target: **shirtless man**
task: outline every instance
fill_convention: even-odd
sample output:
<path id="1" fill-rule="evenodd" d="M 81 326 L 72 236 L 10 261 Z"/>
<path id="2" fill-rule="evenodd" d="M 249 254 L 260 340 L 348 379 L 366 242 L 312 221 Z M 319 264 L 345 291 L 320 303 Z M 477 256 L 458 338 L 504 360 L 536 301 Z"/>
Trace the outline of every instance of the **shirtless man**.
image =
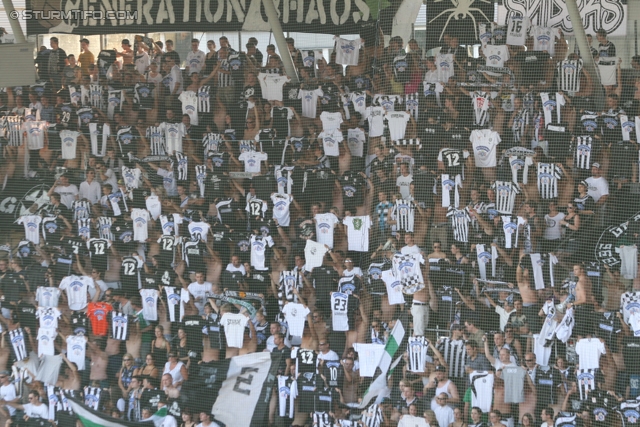
<path id="1" fill-rule="evenodd" d="M 59 376 L 56 386 L 61 388 L 63 390 L 72 390 L 76 391 L 81 389 L 81 379 L 78 373 L 77 367 L 74 362 L 69 361 L 65 353 L 62 353 L 63 360 L 65 361 L 66 365 L 63 371 L 63 374 Z"/>
<path id="2" fill-rule="evenodd" d="M 577 280 L 577 283 L 575 289 L 575 300 L 573 304 L 575 308 L 575 324 L 578 329 L 577 332 L 578 336 L 584 336 L 589 328 L 588 326 L 591 325 L 590 317 L 598 305 L 592 292 L 592 285 L 590 280 L 587 276 L 582 265 L 576 263 L 573 267 L 573 272 Z"/>
<path id="3" fill-rule="evenodd" d="M 538 304 L 538 298 L 535 286 L 531 281 L 529 269 L 523 268 L 522 265 L 522 260 L 526 255 L 523 254 L 520 259 L 521 262 L 518 265 L 516 273 L 516 279 L 518 288 L 522 299 L 523 311 L 530 323 L 531 330 L 540 330 L 536 326 L 531 324 L 531 322 L 537 322 L 539 309 Z"/>

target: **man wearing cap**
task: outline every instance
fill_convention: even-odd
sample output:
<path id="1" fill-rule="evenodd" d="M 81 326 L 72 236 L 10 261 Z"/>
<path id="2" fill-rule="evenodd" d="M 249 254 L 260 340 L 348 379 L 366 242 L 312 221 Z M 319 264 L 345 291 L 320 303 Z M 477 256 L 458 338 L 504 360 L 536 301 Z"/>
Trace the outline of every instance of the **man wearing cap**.
<path id="1" fill-rule="evenodd" d="M 185 69 L 190 76 L 193 73 L 200 73 L 205 63 L 206 56 L 204 52 L 199 49 L 199 40 L 195 38 L 191 40 L 191 51 L 187 54 L 186 59 L 186 65 Z"/>
<path id="2" fill-rule="evenodd" d="M 596 204 L 597 224 L 601 223 L 603 219 L 604 215 L 605 204 L 609 196 L 609 188 L 608 181 L 603 177 L 600 163 L 594 162 L 591 167 L 591 172 L 592 176 L 585 179 L 585 181 L 588 185 L 588 193 L 593 199 Z"/>
<path id="3" fill-rule="evenodd" d="M 9 402 L 17 402 L 18 400 L 15 386 L 11 382 L 10 377 L 11 373 L 6 370 L 0 372 L 0 399 Z M 7 405 L 2 409 L 0 409 L 5 415 L 7 411 L 12 418 L 16 411 L 14 407 Z"/>
<path id="4" fill-rule="evenodd" d="M 134 52 L 131 47 L 130 41 L 127 39 L 123 39 L 121 45 L 123 51 L 121 52 L 116 51 L 116 56 L 121 57 L 123 61 L 123 65 L 132 64 L 134 63 Z"/>

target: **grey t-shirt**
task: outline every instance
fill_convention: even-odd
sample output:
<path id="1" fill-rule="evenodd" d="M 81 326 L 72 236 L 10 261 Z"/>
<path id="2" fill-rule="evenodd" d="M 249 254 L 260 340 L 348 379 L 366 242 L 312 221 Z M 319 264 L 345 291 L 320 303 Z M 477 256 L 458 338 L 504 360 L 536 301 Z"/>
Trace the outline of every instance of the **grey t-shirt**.
<path id="1" fill-rule="evenodd" d="M 502 379 L 504 380 L 505 394 L 505 403 L 520 403 L 524 402 L 524 380 L 527 373 L 522 367 L 515 365 L 506 365 L 502 371 Z"/>

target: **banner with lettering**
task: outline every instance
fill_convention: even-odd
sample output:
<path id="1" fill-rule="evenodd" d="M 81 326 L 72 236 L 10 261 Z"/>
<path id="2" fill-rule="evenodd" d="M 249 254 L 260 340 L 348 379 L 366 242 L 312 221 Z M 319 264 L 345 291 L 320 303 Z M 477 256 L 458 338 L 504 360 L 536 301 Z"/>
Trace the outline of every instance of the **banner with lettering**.
<path id="1" fill-rule="evenodd" d="M 526 16 L 530 18 L 532 25 L 551 27 L 557 27 L 566 35 L 573 35 L 573 28 L 565 1 L 547 0 L 530 1 L 526 0 L 504 0 L 503 4 L 498 6 L 498 15 L 496 21 L 500 24 L 505 23 L 507 18 L 513 14 Z M 594 36 L 599 29 L 605 29 L 610 36 L 626 36 L 627 22 L 627 0 L 609 0 L 605 1 L 576 1 L 586 33 Z"/>
<path id="2" fill-rule="evenodd" d="M 55 2 L 48 0 L 26 0 L 26 13 L 30 14 L 27 20 L 27 31 L 28 35 L 54 33 L 69 33 L 85 35 L 97 34 L 138 33 L 190 31 L 271 31 L 262 0 L 185 0 L 181 1 L 165 0 L 122 0 L 116 1 L 92 0 L 59 0 Z M 389 1 L 384 0 L 281 0 L 275 2 L 284 31 L 335 34 L 359 34 L 362 27 L 378 21 L 385 34 L 408 37 L 421 5 L 420 1 L 412 0 Z"/>
<path id="3" fill-rule="evenodd" d="M 610 267 L 619 266 L 622 264 L 620 246 L 628 245 L 632 245 L 635 238 L 632 233 L 637 233 L 640 229 L 640 211 L 626 221 L 619 224 L 610 226 L 603 231 L 599 239 L 595 249 L 595 256 L 598 262 L 605 264 Z"/>

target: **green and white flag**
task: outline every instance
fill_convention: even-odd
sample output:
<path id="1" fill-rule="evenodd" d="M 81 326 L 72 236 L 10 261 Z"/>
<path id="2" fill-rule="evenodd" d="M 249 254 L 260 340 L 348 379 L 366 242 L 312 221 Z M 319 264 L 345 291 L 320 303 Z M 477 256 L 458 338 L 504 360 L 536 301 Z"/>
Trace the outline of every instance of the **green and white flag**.
<path id="1" fill-rule="evenodd" d="M 68 401 L 73 411 L 78 417 L 84 427 L 155 427 L 153 422 L 129 422 L 124 420 L 113 418 L 92 409 L 82 403 L 78 400 L 70 397 L 68 397 Z"/>
<path id="2" fill-rule="evenodd" d="M 401 358 L 401 354 L 394 362 L 393 358 L 396 353 L 397 352 L 405 334 L 404 328 L 400 320 L 397 320 L 395 325 L 392 330 L 380 360 L 378 364 L 379 372 L 378 374 L 365 393 L 359 408 L 366 408 L 371 400 L 378 396 L 387 389 L 387 375 L 392 367 L 394 368 L 399 362 Z"/>

